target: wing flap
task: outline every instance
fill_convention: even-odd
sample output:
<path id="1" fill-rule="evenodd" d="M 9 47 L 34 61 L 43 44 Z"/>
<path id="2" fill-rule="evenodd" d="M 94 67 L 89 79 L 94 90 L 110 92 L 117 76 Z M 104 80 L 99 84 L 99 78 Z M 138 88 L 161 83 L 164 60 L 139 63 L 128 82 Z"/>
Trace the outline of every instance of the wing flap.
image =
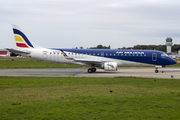
<path id="1" fill-rule="evenodd" d="M 81 62 L 93 64 L 100 64 L 106 62 L 101 60 L 96 60 L 84 59 L 80 59 L 74 58 L 74 61 L 77 62 Z"/>

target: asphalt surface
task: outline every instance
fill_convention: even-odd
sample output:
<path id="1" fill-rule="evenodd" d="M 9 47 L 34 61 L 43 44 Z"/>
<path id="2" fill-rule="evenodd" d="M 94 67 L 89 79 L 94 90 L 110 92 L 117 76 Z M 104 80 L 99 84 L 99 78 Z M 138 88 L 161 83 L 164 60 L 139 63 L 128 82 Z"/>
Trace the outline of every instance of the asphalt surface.
<path id="1" fill-rule="evenodd" d="M 119 68 L 118 71 L 105 71 L 101 69 L 96 69 L 98 70 L 94 73 L 87 73 L 87 69 L 85 68 L 54 68 L 52 69 L 0 69 L 0 76 L 24 76 L 43 77 L 106 77 L 125 76 L 131 76 L 149 78 L 161 78 L 176 79 L 180 79 L 180 68 L 162 68 L 158 70 L 160 71 L 159 73 L 155 73 L 155 68 Z"/>

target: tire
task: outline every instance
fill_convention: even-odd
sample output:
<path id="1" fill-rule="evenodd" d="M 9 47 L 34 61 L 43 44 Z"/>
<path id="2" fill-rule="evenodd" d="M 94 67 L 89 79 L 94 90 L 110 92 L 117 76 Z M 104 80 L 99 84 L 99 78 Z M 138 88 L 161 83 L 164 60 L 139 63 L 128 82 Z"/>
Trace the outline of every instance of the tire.
<path id="1" fill-rule="evenodd" d="M 155 73 L 158 73 L 160 71 L 156 70 L 155 69 Z"/>
<path id="2" fill-rule="evenodd" d="M 90 67 L 88 70 L 88 73 L 92 73 L 92 69 Z"/>
<path id="3" fill-rule="evenodd" d="M 92 68 L 92 72 L 96 72 L 96 68 Z"/>

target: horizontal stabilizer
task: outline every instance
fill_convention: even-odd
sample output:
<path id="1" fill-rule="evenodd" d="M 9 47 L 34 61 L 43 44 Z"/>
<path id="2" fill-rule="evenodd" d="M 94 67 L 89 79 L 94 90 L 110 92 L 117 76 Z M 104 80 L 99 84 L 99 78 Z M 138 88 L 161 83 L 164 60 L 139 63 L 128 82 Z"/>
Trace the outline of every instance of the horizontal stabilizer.
<path id="1" fill-rule="evenodd" d="M 6 48 L 6 50 L 7 50 L 12 53 L 21 54 L 30 54 L 30 51 L 24 51 L 13 49 Z"/>

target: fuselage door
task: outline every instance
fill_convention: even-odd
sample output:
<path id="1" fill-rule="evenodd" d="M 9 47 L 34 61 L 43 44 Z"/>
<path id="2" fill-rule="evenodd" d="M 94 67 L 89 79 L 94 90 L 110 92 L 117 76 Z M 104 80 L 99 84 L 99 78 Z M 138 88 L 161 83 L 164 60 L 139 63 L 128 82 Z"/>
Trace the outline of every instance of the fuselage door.
<path id="1" fill-rule="evenodd" d="M 157 54 L 156 53 L 152 53 L 152 61 L 156 61 L 157 59 Z"/>
<path id="2" fill-rule="evenodd" d="M 43 58 L 46 59 L 47 59 L 47 51 L 43 51 Z"/>

